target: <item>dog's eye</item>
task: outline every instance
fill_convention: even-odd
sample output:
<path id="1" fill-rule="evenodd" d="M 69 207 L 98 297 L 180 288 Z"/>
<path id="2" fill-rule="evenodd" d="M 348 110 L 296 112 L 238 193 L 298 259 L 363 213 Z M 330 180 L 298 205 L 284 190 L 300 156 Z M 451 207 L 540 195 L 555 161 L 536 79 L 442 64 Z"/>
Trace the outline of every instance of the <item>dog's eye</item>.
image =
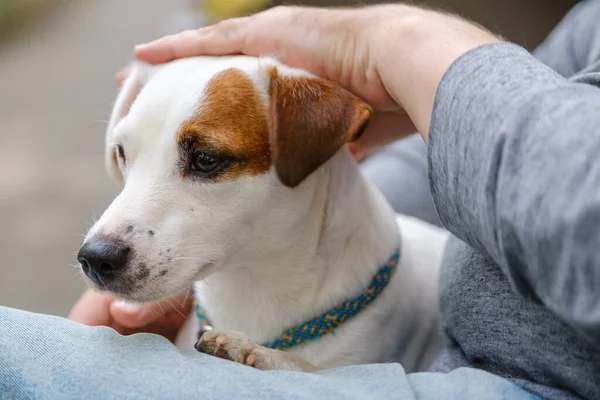
<path id="1" fill-rule="evenodd" d="M 204 152 L 200 152 L 195 155 L 192 161 L 192 169 L 204 175 L 207 175 L 218 170 L 218 169 L 224 165 L 225 159 L 216 155 Z"/>
<path id="2" fill-rule="evenodd" d="M 116 145 L 116 152 L 118 157 L 121 161 L 124 165 L 125 163 L 126 159 L 124 150 L 122 145 Z"/>

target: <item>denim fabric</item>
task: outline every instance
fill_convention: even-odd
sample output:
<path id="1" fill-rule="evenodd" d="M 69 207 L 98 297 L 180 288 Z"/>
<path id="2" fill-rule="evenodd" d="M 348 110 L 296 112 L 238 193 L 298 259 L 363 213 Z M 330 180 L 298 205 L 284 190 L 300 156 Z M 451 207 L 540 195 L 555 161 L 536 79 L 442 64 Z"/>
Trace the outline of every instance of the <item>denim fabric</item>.
<path id="1" fill-rule="evenodd" d="M 246 399 L 405 399 L 539 399 L 507 381 L 486 372 L 468 368 L 458 369 L 448 374 L 428 373 L 406 375 L 399 364 L 364 365 L 307 373 L 280 371 L 265 372 L 228 361 L 189 351 L 182 352 L 160 336 L 149 334 L 138 334 L 125 337 L 106 327 L 89 327 L 61 318 L 0 307 L 0 399 L 18 400 L 23 399 L 103 399 Z"/>

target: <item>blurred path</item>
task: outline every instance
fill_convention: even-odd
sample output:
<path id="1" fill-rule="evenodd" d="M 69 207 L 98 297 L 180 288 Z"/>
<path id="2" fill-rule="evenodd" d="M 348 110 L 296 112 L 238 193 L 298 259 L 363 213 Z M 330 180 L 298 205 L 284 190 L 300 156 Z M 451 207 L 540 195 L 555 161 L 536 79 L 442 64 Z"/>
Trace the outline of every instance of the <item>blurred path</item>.
<path id="1" fill-rule="evenodd" d="M 83 288 L 82 281 L 71 266 L 75 260 L 74 255 L 81 243 L 82 235 L 93 221 L 93 211 L 99 216 L 117 192 L 118 187 L 108 180 L 103 165 L 103 151 L 104 131 L 111 103 L 116 95 L 115 72 L 130 59 L 132 47 L 136 43 L 185 28 L 190 21 L 181 19 L 190 3 L 185 0 L 138 0 L 62 1 L 58 8 L 37 25 L 1 44 L 0 51 L 0 224 L 0 304 L 41 312 L 65 315 Z"/>

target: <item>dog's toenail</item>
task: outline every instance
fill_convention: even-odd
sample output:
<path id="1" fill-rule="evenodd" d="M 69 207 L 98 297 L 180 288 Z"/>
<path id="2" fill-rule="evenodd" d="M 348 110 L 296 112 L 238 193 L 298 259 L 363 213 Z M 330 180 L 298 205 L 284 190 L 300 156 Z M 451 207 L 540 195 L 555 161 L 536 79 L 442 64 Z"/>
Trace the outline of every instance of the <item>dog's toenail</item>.
<path id="1" fill-rule="evenodd" d="M 208 350 L 206 342 L 201 339 L 195 343 L 194 348 L 199 352 L 206 353 Z"/>

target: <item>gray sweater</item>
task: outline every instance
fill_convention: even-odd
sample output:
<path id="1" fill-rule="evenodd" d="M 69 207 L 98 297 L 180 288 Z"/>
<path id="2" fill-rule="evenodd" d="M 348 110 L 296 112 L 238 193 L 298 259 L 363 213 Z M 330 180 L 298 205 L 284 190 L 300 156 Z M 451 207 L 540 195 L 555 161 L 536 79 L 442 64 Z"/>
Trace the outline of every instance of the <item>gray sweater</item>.
<path id="1" fill-rule="evenodd" d="M 463 366 L 479 368 L 504 377 L 524 388 L 547 399 L 584 398 L 600 400 L 600 1 L 589 0 L 579 3 L 536 52 L 537 59 L 520 47 L 510 44 L 487 45 L 473 50 L 456 61 L 446 73 L 437 91 L 429 135 L 428 155 L 430 188 L 441 223 L 456 236 L 448 245 L 441 276 L 441 301 L 443 328 L 451 343 L 432 367 L 433 371 L 445 372 Z M 397 199 L 386 184 L 380 184 L 390 198 Z M 367 176 L 374 175 L 366 164 Z"/>

